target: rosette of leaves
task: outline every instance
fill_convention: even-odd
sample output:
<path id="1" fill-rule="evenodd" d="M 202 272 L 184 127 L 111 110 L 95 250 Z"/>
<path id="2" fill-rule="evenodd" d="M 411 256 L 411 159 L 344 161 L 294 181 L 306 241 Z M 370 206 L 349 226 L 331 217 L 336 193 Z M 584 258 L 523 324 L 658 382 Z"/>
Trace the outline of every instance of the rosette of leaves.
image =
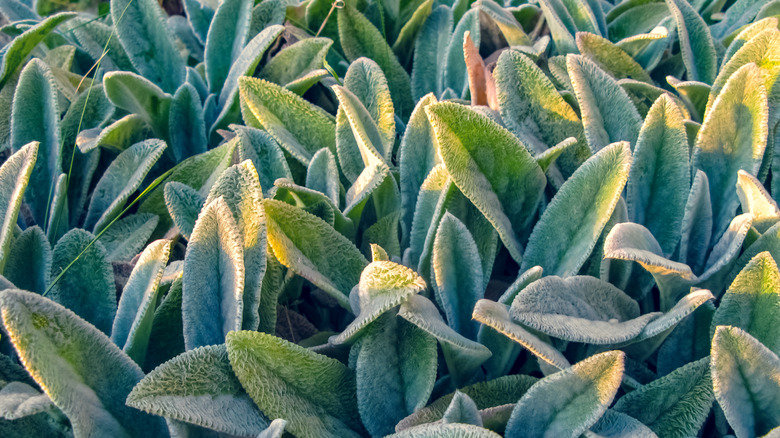
<path id="1" fill-rule="evenodd" d="M 777 1 L 443 1 L 185 0 L 178 12 L 150 0 L 112 0 L 103 11 L 58 12 L 50 1 L 2 0 L 7 44 L 0 51 L 0 217 L 0 430 L 3 436 L 188 436 L 297 437 L 774 436 L 780 427 L 778 258 L 780 243 L 776 152 L 780 34 Z"/>

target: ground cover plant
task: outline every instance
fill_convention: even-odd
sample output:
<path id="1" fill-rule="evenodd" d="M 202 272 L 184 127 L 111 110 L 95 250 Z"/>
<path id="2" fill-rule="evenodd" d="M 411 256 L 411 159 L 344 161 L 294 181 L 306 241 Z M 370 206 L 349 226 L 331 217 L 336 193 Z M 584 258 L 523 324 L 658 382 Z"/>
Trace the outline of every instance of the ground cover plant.
<path id="1" fill-rule="evenodd" d="M 113 0 L 89 11 L 86 2 L 0 0 L 5 45 L 0 50 L 0 435 L 6 437 L 499 437 L 780 437 L 780 210 L 775 199 L 780 195 L 780 40 L 778 0 L 510 0 L 503 4 L 488 0 L 188 0 L 159 4 L 152 0 Z"/>

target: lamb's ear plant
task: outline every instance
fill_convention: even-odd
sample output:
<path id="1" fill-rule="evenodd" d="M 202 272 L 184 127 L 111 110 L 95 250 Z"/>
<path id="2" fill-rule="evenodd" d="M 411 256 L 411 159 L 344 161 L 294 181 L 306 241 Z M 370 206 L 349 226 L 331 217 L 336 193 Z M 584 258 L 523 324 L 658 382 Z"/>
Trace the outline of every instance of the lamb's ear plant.
<path id="1" fill-rule="evenodd" d="M 780 249 L 779 68 L 778 2 L 540 0 L 536 2 L 457 1 L 183 0 L 180 12 L 150 0 L 113 0 L 95 10 L 43 1 L 0 1 L 7 43 L 0 52 L 0 436 L 148 437 L 182 436 L 281 437 L 731 437 L 776 436 L 780 428 L 780 298 Z"/>

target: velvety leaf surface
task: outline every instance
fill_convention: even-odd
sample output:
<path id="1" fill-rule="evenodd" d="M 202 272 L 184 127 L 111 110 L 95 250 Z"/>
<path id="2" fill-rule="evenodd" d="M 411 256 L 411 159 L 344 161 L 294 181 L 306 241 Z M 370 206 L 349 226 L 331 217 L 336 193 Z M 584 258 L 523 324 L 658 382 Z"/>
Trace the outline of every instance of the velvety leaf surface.
<path id="1" fill-rule="evenodd" d="M 465 394 L 457 390 L 442 418 L 442 421 L 446 424 L 458 423 L 465 424 L 470 424 L 482 427 L 482 418 L 474 401 Z"/>
<path id="2" fill-rule="evenodd" d="M 688 80 L 699 81 L 710 84 L 715 80 L 718 64 L 717 56 L 712 36 L 704 20 L 696 11 L 690 3 L 680 0 L 667 0 L 666 2 L 676 21 L 681 50 L 687 73 Z"/>
<path id="3" fill-rule="evenodd" d="M 164 193 L 166 205 L 169 213 L 180 233 L 189 240 L 200 212 L 205 204 L 205 198 L 196 190 L 184 184 L 174 181 L 165 185 Z"/>
<path id="4" fill-rule="evenodd" d="M 119 437 L 129 437 L 139 435 L 158 436 L 164 433 L 164 425 L 161 419 L 152 417 L 125 405 L 125 397 L 143 376 L 142 370 L 102 333 L 69 310 L 36 294 L 17 290 L 0 291 L 0 309 L 4 325 L 18 353 L 32 376 L 50 398 L 68 417 L 76 434 L 80 436 L 95 436 L 107 433 Z"/>
<path id="5" fill-rule="evenodd" d="M 542 266 L 545 275 L 571 276 L 577 273 L 591 253 L 619 198 L 627 179 L 631 162 L 631 155 L 629 146 L 625 141 L 608 146 L 588 160 L 567 180 L 547 207 L 531 233 L 521 267 L 523 271 L 535 266 Z"/>
<path id="6" fill-rule="evenodd" d="M 238 151 L 240 161 L 251 159 L 258 172 L 259 181 L 264 195 L 268 195 L 268 191 L 273 187 L 275 181 L 280 178 L 293 179 L 289 166 L 279 145 L 268 132 L 246 126 L 230 125 L 235 132 L 238 139 Z"/>
<path id="7" fill-rule="evenodd" d="M 753 215 L 753 226 L 761 233 L 766 232 L 769 228 L 780 220 L 780 209 L 775 201 L 756 177 L 742 170 L 738 170 L 737 193 L 743 212 L 750 213 Z"/>
<path id="8" fill-rule="evenodd" d="M 445 436 L 451 438 L 497 438 L 501 436 L 487 429 L 472 425 L 466 424 L 433 424 L 431 425 L 423 425 L 407 429 L 401 432 L 390 435 L 386 438 L 428 438 L 441 437 Z"/>
<path id="9" fill-rule="evenodd" d="M 223 344 L 197 348 L 182 354 L 158 367 L 143 378 L 128 396 L 127 401 L 128 406 L 156 415 L 190 423 L 229 435 L 255 436 L 269 426 L 269 422 L 258 409 L 235 375 L 229 361 L 226 346 Z"/>
<path id="10" fill-rule="evenodd" d="M 184 339 L 187 350 L 202 346 L 218 344 L 223 342 L 227 333 L 241 328 L 243 309 L 244 275 L 245 271 L 241 237 L 232 212 L 225 200 L 219 197 L 202 210 L 193 230 L 184 261 L 182 304 Z"/>
<path id="11" fill-rule="evenodd" d="M 442 95 L 441 82 L 443 72 L 443 63 L 429 61 L 435 59 L 439 53 L 444 53 L 449 43 L 453 25 L 453 12 L 447 5 L 438 5 L 425 21 L 415 42 L 412 66 L 411 87 L 413 98 L 419 100 L 429 93 L 434 92 L 434 97 Z"/>
<path id="12" fill-rule="evenodd" d="M 237 377 L 262 412 L 273 418 L 283 418 L 288 421 L 287 430 L 299 437 L 360 437 L 363 429 L 358 416 L 354 373 L 336 360 L 323 356 L 271 335 L 255 332 L 241 331 L 227 335 L 227 350 L 231 365 Z"/>
<path id="13" fill-rule="evenodd" d="M 16 225 L 19 210 L 22 204 L 24 194 L 34 168 L 40 143 L 34 142 L 22 147 L 5 161 L 0 168 L 0 217 L 2 217 L 2 228 L 0 228 L 0 272 L 4 272 L 3 269 L 8 259 L 8 255 L 11 250 L 14 229 Z"/>
<path id="14" fill-rule="evenodd" d="M 169 118 L 168 117 L 171 150 L 177 163 L 188 157 L 205 152 L 208 147 L 203 109 L 198 93 L 194 86 L 184 83 L 176 92 L 171 103 Z"/>
<path id="15" fill-rule="evenodd" d="M 300 78 L 310 72 L 321 67 L 325 58 L 333 43 L 329 38 L 318 37 L 301 40 L 283 49 L 272 58 L 268 62 L 260 72 L 260 77 L 280 85 L 286 85 Z"/>
<path id="16" fill-rule="evenodd" d="M 159 220 L 158 216 L 148 213 L 138 213 L 140 214 L 129 215 L 117 221 L 101 235 L 98 241 L 105 247 L 107 254 L 107 260 L 111 262 L 124 261 L 130 260 L 141 251 L 153 232 Z"/>
<path id="17" fill-rule="evenodd" d="M 223 86 L 233 63 L 237 59 L 245 45 L 249 29 L 254 2 L 250 0 L 226 0 L 219 3 L 210 24 L 205 43 L 204 57 L 206 77 L 211 93 L 219 93 Z"/>
<path id="18" fill-rule="evenodd" d="M 17 287 L 29 291 L 43 294 L 50 283 L 50 277 L 52 261 L 52 252 L 49 241 L 39 226 L 34 226 L 27 229 L 16 237 L 11 249 L 3 259 L 5 263 L 4 276 Z"/>
<path id="19" fill-rule="evenodd" d="M 173 97 L 160 87 L 146 78 L 137 74 L 129 72 L 110 72 L 104 76 L 103 84 L 107 97 L 114 105 L 131 113 L 136 114 L 149 125 L 158 137 L 167 138 L 169 134 L 169 112 Z"/>

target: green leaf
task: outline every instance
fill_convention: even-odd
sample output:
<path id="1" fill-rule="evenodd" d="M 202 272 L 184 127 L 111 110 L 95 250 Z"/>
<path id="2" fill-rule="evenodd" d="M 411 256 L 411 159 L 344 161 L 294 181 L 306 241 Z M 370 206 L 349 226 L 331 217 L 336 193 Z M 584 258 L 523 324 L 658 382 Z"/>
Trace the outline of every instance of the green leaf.
<path id="1" fill-rule="evenodd" d="M 257 438 L 282 438 L 288 421 L 281 419 L 274 419 L 266 429 L 257 436 Z"/>
<path id="2" fill-rule="evenodd" d="M 111 16 L 116 34 L 136 70 L 145 77 L 168 93 L 173 93 L 185 80 L 185 64 L 174 44 L 171 32 L 164 23 L 164 13 L 160 5 L 155 0 L 115 0 L 110 3 Z"/>
<path id="3" fill-rule="evenodd" d="M 507 338 L 517 343 L 530 352 L 539 360 L 559 369 L 564 369 L 571 366 L 568 360 L 554 347 L 512 320 L 507 305 L 483 299 L 477 302 L 473 312 L 474 319 Z M 501 344 L 505 347 L 516 345 L 512 343 Z M 485 343 L 482 337 L 479 341 L 489 347 L 492 345 Z M 494 356 L 504 352 L 500 351 L 494 351 Z M 505 368 L 514 364 L 507 361 Z"/>
<path id="4" fill-rule="evenodd" d="M 711 29 L 714 35 L 719 38 L 723 38 L 734 32 L 743 26 L 750 23 L 767 3 L 759 0 L 743 0 L 738 2 L 734 2 L 725 12 L 723 19 L 712 25 Z"/>
<path id="5" fill-rule="evenodd" d="M 119 155 L 111 164 L 96 185 L 92 196 L 84 223 L 85 227 L 98 233 L 119 215 L 132 194 L 138 189 L 149 171 L 163 153 L 167 145 L 161 140 L 151 139 L 134 145 Z"/>
<path id="6" fill-rule="evenodd" d="M 635 149 L 626 189 L 627 193 L 626 199 L 630 220 L 646 226 L 659 242 L 665 256 L 670 257 L 679 242 L 686 201 L 689 193 L 690 170 L 688 162 L 688 145 L 682 115 L 674 102 L 666 94 L 662 94 L 653 105 L 641 128 Z"/>
<path id="7" fill-rule="evenodd" d="M 726 54 L 724 54 L 722 64 L 725 67 L 730 59 L 743 47 L 749 42 L 766 30 L 777 29 L 778 27 L 778 19 L 774 17 L 766 17 L 751 24 L 738 33 L 727 46 Z M 775 33 L 777 32 L 771 31 L 770 33 Z"/>
<path id="8" fill-rule="evenodd" d="M 145 363 L 143 367 L 144 371 L 148 372 L 185 351 L 185 346 L 183 334 L 182 307 L 182 278 L 180 273 L 171 284 L 167 294 L 155 311 Z"/>
<path id="9" fill-rule="evenodd" d="M 545 19 L 549 24 L 551 35 L 558 53 L 562 55 L 569 53 L 576 53 L 577 49 L 573 34 L 578 30 L 571 15 L 564 4 L 561 0 L 540 0 L 539 5 Z"/>
<path id="10" fill-rule="evenodd" d="M 117 306 L 113 270 L 104 248 L 99 241 L 86 248 L 95 237 L 90 233 L 81 229 L 73 229 L 63 236 L 57 243 L 52 252 L 52 279 L 59 275 L 61 271 L 71 263 L 75 262 L 52 288 L 50 293 L 51 299 L 71 310 L 103 332 L 110 333 Z"/>
<path id="11" fill-rule="evenodd" d="M 419 4 L 410 18 L 405 22 L 393 44 L 392 48 L 402 65 L 409 65 L 414 50 L 414 46 L 424 24 L 431 14 L 434 2 L 429 0 L 421 2 L 414 2 Z"/>
<path id="12" fill-rule="evenodd" d="M 272 418 L 285 418 L 288 422 L 287 430 L 299 437 L 359 437 L 363 431 L 357 410 L 354 375 L 348 368 L 336 360 L 323 356 L 271 335 L 255 332 L 244 331 L 228 334 L 227 347 L 230 362 L 237 377 L 262 412 Z"/>
<path id="13" fill-rule="evenodd" d="M 324 146 L 335 151 L 335 124 L 330 115 L 292 92 L 280 86 L 261 79 L 249 78 L 240 78 L 239 85 L 241 99 L 256 119 L 271 136 L 296 159 L 307 166 L 313 154 Z"/>
<path id="14" fill-rule="evenodd" d="M 214 199 L 223 198 L 233 215 L 241 243 L 243 247 L 243 308 L 242 329 L 256 330 L 259 324 L 257 311 L 260 300 L 260 287 L 266 266 L 266 258 L 267 238 L 262 201 L 262 193 L 257 173 L 251 161 L 247 160 L 227 169 L 214 184 L 204 204 L 209 205 Z"/>
<path id="15" fill-rule="evenodd" d="M 2 66 L 0 68 L 0 87 L 5 86 L 19 67 L 23 64 L 27 57 L 36 47 L 43 40 L 60 24 L 70 19 L 74 18 L 78 14 L 71 12 L 65 12 L 57 14 L 51 15 L 44 20 L 29 28 L 20 35 L 16 36 L 7 46 L 3 48 Z"/>
<path id="16" fill-rule="evenodd" d="M 634 418 L 628 415 L 609 409 L 604 414 L 590 429 L 582 435 L 589 438 L 603 437 L 618 438 L 658 438 L 656 434 L 645 425 Z"/>
<path id="17" fill-rule="evenodd" d="M 561 166 L 566 175 L 570 175 L 589 154 L 585 144 L 582 125 L 580 119 L 572 108 L 561 96 L 545 73 L 527 56 L 516 50 L 508 50 L 500 55 L 494 71 L 497 98 L 503 121 L 512 132 L 520 138 L 537 153 L 544 152 L 547 148 L 559 143 L 570 137 L 577 137 L 579 144 L 572 152 L 567 154 L 561 161 Z"/>
<path id="18" fill-rule="evenodd" d="M 652 83 L 652 80 L 647 72 L 626 52 L 606 39 L 594 34 L 586 32 L 578 32 L 576 35 L 576 43 L 580 53 L 588 57 L 602 69 L 610 74 L 616 79 L 621 79 L 628 78 L 645 82 Z"/>
<path id="19" fill-rule="evenodd" d="M 334 205 L 339 205 L 339 194 L 340 190 L 339 173 L 335 156 L 329 149 L 324 148 L 315 153 L 307 169 L 306 182 L 307 187 L 325 194 L 333 201 Z"/>
<path id="20" fill-rule="evenodd" d="M 780 220 L 780 209 L 774 199 L 771 197 L 762 183 L 752 175 L 740 169 L 738 172 L 737 187 L 737 193 L 743 212 L 751 213 L 754 216 L 753 225 L 759 233 L 763 233 Z"/>
<path id="21" fill-rule="evenodd" d="M 208 145 L 203 110 L 198 93 L 194 86 L 184 83 L 176 92 L 170 105 L 170 111 L 168 121 L 169 127 L 171 151 L 177 163 L 191 156 L 206 152 Z"/>
<path id="22" fill-rule="evenodd" d="M 120 153 L 127 149 L 132 145 L 154 136 L 151 126 L 145 121 L 143 116 L 135 114 L 129 114 L 110 124 L 101 130 L 96 129 L 93 131 L 82 131 L 79 136 L 76 143 L 82 153 L 87 154 L 99 147 L 111 150 L 113 152 Z M 95 132 L 98 136 L 91 138 L 87 135 L 91 132 Z"/>
<path id="23" fill-rule="evenodd" d="M 514 320 L 528 327 L 554 337 L 570 341 L 601 345 L 615 344 L 629 340 L 640 334 L 642 329 L 659 314 L 640 315 L 638 303 L 622 291 L 609 283 L 589 276 L 577 276 L 566 278 L 548 276 L 536 281 L 518 293 L 512 304 L 510 312 Z"/>
<path id="24" fill-rule="evenodd" d="M 223 344 L 197 348 L 182 354 L 156 368 L 139 382 L 127 398 L 127 405 L 151 414 L 186 422 L 210 429 L 224 434 L 244 436 L 255 436 L 268 427 L 269 423 L 242 387 L 230 364 L 226 348 Z"/>
<path id="25" fill-rule="evenodd" d="M 712 204 L 712 210 L 715 214 L 713 220 L 712 242 L 717 240 L 727 227 L 739 203 L 738 197 L 734 188 L 737 181 L 737 171 L 741 169 L 754 175 L 758 172 L 767 142 L 767 93 L 760 75 L 760 71 L 755 64 L 746 64 L 731 76 L 711 107 L 706 113 L 704 122 L 697 136 L 692 157 L 693 167 L 706 173 L 709 181 Z"/>
<path id="26" fill-rule="evenodd" d="M 462 392 L 456 390 L 456 392 L 450 404 L 444 414 L 442 420 L 446 424 L 459 423 L 466 424 L 470 424 L 482 427 L 482 418 L 474 401 Z"/>
<path id="27" fill-rule="evenodd" d="M 426 112 L 434 130 L 439 147 L 439 154 L 455 184 L 496 228 L 502 241 L 517 262 L 523 259 L 522 251 L 516 233 L 524 230 L 534 213 L 546 183 L 543 172 L 523 144 L 514 136 L 487 117 L 477 113 L 467 107 L 447 102 L 428 105 Z"/>
<path id="28" fill-rule="evenodd" d="M 239 330 L 242 325 L 244 282 L 245 267 L 242 239 L 233 214 L 225 199 L 219 197 L 204 207 L 195 224 L 184 261 L 182 304 L 184 338 L 187 351 L 202 346 L 222 343 L 226 334 L 233 330 Z"/>
<path id="29" fill-rule="evenodd" d="M 441 345 L 445 361 L 452 380 L 456 387 L 468 382 L 479 367 L 483 363 L 491 356 L 490 350 L 480 344 L 460 335 L 449 327 L 440 315 L 434 303 L 420 295 L 412 295 L 401 305 L 398 315 L 405 319 L 437 339 Z"/>
<path id="30" fill-rule="evenodd" d="M 621 397 L 614 407 L 617 412 L 621 412 L 639 420 L 660 436 L 681 438 L 696 435 L 706 420 L 715 397 L 712 388 L 712 381 L 709 370 L 710 359 L 707 357 L 679 368 L 671 373 Z"/>
<path id="31" fill-rule="evenodd" d="M 686 204 L 682 225 L 682 232 L 677 260 L 690 266 L 691 270 L 695 272 L 703 272 L 705 260 L 708 251 L 712 234 L 712 225 L 713 217 L 708 178 L 703 171 L 696 169 L 690 192 Z"/>
<path id="32" fill-rule="evenodd" d="M 284 48 L 271 58 L 259 73 L 259 77 L 274 83 L 285 86 L 301 78 L 307 74 L 322 67 L 326 56 L 334 42 L 328 38 L 317 37 L 304 39 Z"/>
<path id="33" fill-rule="evenodd" d="M 132 271 L 123 290 L 111 332 L 111 340 L 139 365 L 144 364 L 154 317 L 154 311 L 159 299 L 160 290 L 159 285 L 171 251 L 172 241 L 168 240 L 157 240 L 144 249 Z"/>
<path id="34" fill-rule="evenodd" d="M 227 142 L 227 143 L 201 154 L 188 158 L 173 168 L 165 183 L 178 181 L 200 191 L 201 195 L 205 196 L 213 183 L 224 170 L 230 165 L 236 142 Z M 157 187 L 144 199 L 139 208 L 139 213 L 154 213 L 160 217 L 160 221 L 157 227 L 157 231 L 161 230 L 160 235 L 174 224 L 168 213 L 164 197 L 164 184 Z"/>
<path id="35" fill-rule="evenodd" d="M 422 26 L 415 42 L 412 66 L 411 86 L 413 98 L 420 101 L 426 94 L 433 92 L 436 97 L 442 94 L 441 86 L 444 67 L 444 62 L 430 62 L 437 59 L 439 53 L 444 53 L 449 43 L 453 25 L 453 16 L 452 11 L 447 5 L 439 5 L 433 11 Z"/>
<path id="36" fill-rule="evenodd" d="M 440 161 L 437 151 L 438 147 L 435 143 L 435 134 L 424 110 L 426 106 L 438 102 L 433 94 L 427 94 L 419 100 L 407 124 L 399 149 L 400 187 L 402 216 L 401 220 L 402 234 L 402 247 L 409 246 L 411 230 L 419 193 L 424 181 L 430 172 Z"/>
<path id="37" fill-rule="evenodd" d="M 84 16 L 77 16 L 71 20 L 66 25 L 68 33 L 73 35 L 81 48 L 87 52 L 92 58 L 96 60 L 102 57 L 101 66 L 106 71 L 113 71 L 118 70 L 135 72 L 136 71 L 120 41 L 116 36 L 112 36 L 114 32 L 113 26 Z M 103 52 L 104 48 L 108 49 L 106 53 Z"/>
<path id="38" fill-rule="evenodd" d="M 236 125 L 231 125 L 238 139 L 238 152 L 240 161 L 251 160 L 258 171 L 259 180 L 264 196 L 268 196 L 269 192 L 277 179 L 282 178 L 292 179 L 292 175 L 282 150 L 277 142 L 267 132 L 254 128 Z"/>
<path id="39" fill-rule="evenodd" d="M 480 41 L 480 10 L 475 8 L 468 11 L 463 16 L 457 23 L 455 29 L 451 35 L 450 40 L 445 53 L 444 64 L 444 68 L 441 73 L 441 85 L 442 93 L 441 98 L 443 99 L 443 93 L 448 87 L 452 90 L 457 98 L 465 98 L 469 90 L 468 76 L 463 45 L 465 32 L 470 32 L 471 37 L 475 45 L 479 47 Z M 429 60 L 427 62 L 434 62 L 443 54 L 437 54 L 433 61 Z"/>
<path id="40" fill-rule="evenodd" d="M 125 405 L 125 397 L 143 376 L 142 370 L 102 333 L 69 310 L 36 294 L 17 290 L 0 291 L 0 307 L 5 328 L 28 371 L 44 391 L 69 419 L 75 435 L 82 436 L 109 435 L 119 437 L 144 436 L 161 436 L 164 432 L 164 424 L 161 419 L 149 416 Z"/>
<path id="41" fill-rule="evenodd" d="M 534 384 L 517 403 L 507 425 L 506 438 L 544 436 L 577 437 L 594 424 L 604 413 L 612 401 L 620 385 L 624 368 L 624 354 L 619 351 L 611 351 L 590 357 L 567 369 L 551 375 Z"/>
<path id="42" fill-rule="evenodd" d="M 576 274 L 590 255 L 617 203 L 626 181 L 631 163 L 631 156 L 628 143 L 620 142 L 606 147 L 588 160 L 566 181 L 547 207 L 531 233 L 521 267 L 521 272 L 535 266 L 542 266 L 546 275 L 556 275 L 564 277 Z"/>
<path id="43" fill-rule="evenodd" d="M 501 436 L 494 432 L 478 426 L 467 424 L 427 424 L 407 429 L 401 432 L 387 436 L 387 438 L 434 438 L 438 437 L 459 438 L 498 438 Z"/>
<path id="44" fill-rule="evenodd" d="M 717 73 L 718 60 L 712 36 L 704 20 L 696 11 L 690 3 L 680 0 L 665 0 L 675 20 L 677 26 L 682 56 L 687 72 L 687 79 L 712 84 Z"/>
<path id="45" fill-rule="evenodd" d="M 281 201 L 265 199 L 263 203 L 266 213 L 269 243 L 276 257 L 280 262 L 311 282 L 336 299 L 342 307 L 349 309 L 348 295 L 353 286 L 359 282 L 360 274 L 368 263 L 358 249 L 346 238 L 320 219 L 315 216 Z"/>
<path id="46" fill-rule="evenodd" d="M 643 121 L 629 97 L 616 81 L 589 59 L 579 55 L 569 55 L 566 59 L 571 82 L 581 110 L 585 134 L 589 146 L 594 153 L 598 152 L 609 144 L 620 141 L 626 141 L 635 144 Z"/>
<path id="47" fill-rule="evenodd" d="M 708 356 L 710 352 L 711 342 L 710 326 L 716 309 L 713 303 L 709 301 L 696 309 L 692 315 L 682 320 L 674 329 L 658 350 L 657 366 L 658 376 L 663 376 L 682 366 Z"/>
<path id="48" fill-rule="evenodd" d="M 780 364 L 779 357 L 753 337 L 739 328 L 727 326 L 717 326 L 713 339 L 711 359 L 712 377 L 715 396 L 727 419 L 737 436 L 763 436 L 780 425 L 780 384 L 777 375 Z"/>
<path id="49" fill-rule="evenodd" d="M 266 51 L 282 32 L 284 28 L 279 25 L 271 25 L 256 35 L 246 45 L 232 65 L 224 84 L 218 97 L 218 108 L 220 112 L 213 125 L 209 128 L 212 135 L 216 128 L 225 128 L 231 123 L 240 122 L 239 111 L 239 78 L 243 76 L 251 76 L 264 56 Z"/>
<path id="50" fill-rule="evenodd" d="M 453 330 L 470 339 L 476 339 L 479 324 L 471 318 L 473 308 L 478 300 L 483 297 L 487 279 L 483 279 L 481 262 L 476 243 L 465 225 L 448 211 L 441 220 L 434 241 L 432 261 L 434 277 L 434 289 L 438 303 L 444 311 L 448 324 Z"/>
<path id="51" fill-rule="evenodd" d="M 368 326 L 356 344 L 352 348 L 351 355 L 356 355 L 355 367 L 358 410 L 366 428 L 372 436 L 383 436 L 393 432 L 397 422 L 413 412 L 425 406 L 433 389 L 436 378 L 437 358 L 436 339 L 414 325 L 399 317 L 392 311 L 383 314 Z"/>
<path id="52" fill-rule="evenodd" d="M 10 250 L 3 259 L 5 263 L 4 276 L 17 287 L 29 291 L 43 294 L 49 284 L 52 262 L 52 252 L 49 241 L 39 226 L 34 226 L 27 229 L 16 237 Z"/>
<path id="53" fill-rule="evenodd" d="M 5 161 L 0 168 L 0 216 L 2 220 L 2 228 L 0 228 L 0 272 L 8 273 L 4 270 L 13 241 L 13 235 L 25 191 L 33 171 L 39 148 L 39 142 L 32 142 L 22 147 Z"/>
<path id="54" fill-rule="evenodd" d="M 177 229 L 183 236 L 189 240 L 196 222 L 199 214 L 205 204 L 205 198 L 199 192 L 184 184 L 174 181 L 166 184 L 164 193 L 166 206 L 168 207 L 168 211 Z"/>
<path id="55" fill-rule="evenodd" d="M 107 253 L 107 260 L 111 262 L 129 261 L 131 259 L 141 251 L 152 234 L 159 221 L 159 216 L 147 213 L 138 213 L 140 214 L 129 215 L 121 219 L 116 222 L 102 234 L 98 240 L 104 247 Z"/>
<path id="56" fill-rule="evenodd" d="M 713 318 L 711 333 L 714 333 L 716 326 L 726 325 L 740 328 L 755 338 L 776 354 L 780 353 L 780 340 L 777 335 L 777 328 L 780 324 L 780 274 L 774 260 L 769 252 L 762 252 L 751 259 L 728 288 Z"/>
<path id="57" fill-rule="evenodd" d="M 408 118 L 414 106 L 412 99 L 410 78 L 399 62 L 392 50 L 378 29 L 372 25 L 370 21 L 351 4 L 347 4 L 344 8 L 337 9 L 340 43 L 348 60 L 353 61 L 364 56 L 376 62 L 385 74 L 390 89 L 394 107 L 397 114 L 404 120 Z"/>
<path id="58" fill-rule="evenodd" d="M 340 334 L 332 338 L 329 342 L 335 344 L 352 343 L 359 338 L 367 327 L 384 313 L 406 301 L 410 297 L 425 290 L 426 286 L 425 281 L 414 271 L 402 265 L 389 261 L 376 261 L 369 264 L 361 272 L 356 294 L 350 294 L 350 303 L 356 302 L 356 308 L 352 309 L 357 316 Z"/>
<path id="59" fill-rule="evenodd" d="M 254 2 L 250 0 L 226 0 L 220 2 L 211 21 L 205 44 L 204 59 L 207 82 L 211 93 L 219 93 L 226 81 L 233 62 L 239 57 L 247 39 Z"/>
<path id="60" fill-rule="evenodd" d="M 152 129 L 158 138 L 169 138 L 169 110 L 173 100 L 171 95 L 164 92 L 161 88 L 142 76 L 129 72 L 120 72 L 109 72 L 104 76 L 103 83 L 106 95 L 114 105 L 131 113 L 139 115 Z"/>
<path id="61" fill-rule="evenodd" d="M 25 199 L 37 224 L 43 226 L 50 201 L 49 197 L 61 169 L 59 118 L 60 114 L 57 101 L 57 88 L 50 70 L 41 60 L 33 59 L 24 67 L 18 81 L 11 111 L 11 135 L 10 144 L 14 153 L 32 141 L 40 142 L 39 153 L 30 177 L 30 184 L 25 193 Z"/>

